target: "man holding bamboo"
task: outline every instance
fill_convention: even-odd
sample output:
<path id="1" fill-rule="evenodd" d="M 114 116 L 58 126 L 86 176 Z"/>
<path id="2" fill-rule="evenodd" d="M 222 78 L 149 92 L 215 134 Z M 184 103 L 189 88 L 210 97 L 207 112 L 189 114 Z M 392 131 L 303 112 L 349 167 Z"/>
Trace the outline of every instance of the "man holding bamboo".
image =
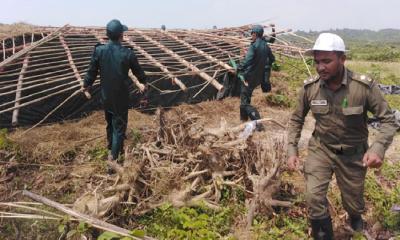
<path id="1" fill-rule="evenodd" d="M 298 104 L 292 115 L 289 123 L 288 138 L 288 166 L 291 171 L 297 169 L 300 161 L 297 147 L 306 115 L 311 110 L 316 121 L 314 131 L 309 142 L 308 153 L 304 166 L 304 172 L 306 184 L 306 201 L 308 206 L 313 238 L 328 240 L 333 239 L 333 231 L 327 198 L 328 187 L 334 173 L 341 193 L 343 208 L 348 212 L 351 227 L 356 231 L 363 231 L 363 221 L 361 215 L 364 211 L 364 184 L 367 168 L 378 168 L 382 165 L 385 151 L 390 144 L 396 131 L 396 127 L 393 114 L 378 87 L 376 82 L 367 76 L 358 74 L 351 71 L 343 65 L 346 59 L 344 42 L 339 36 L 329 33 L 322 33 L 317 39 L 313 48 L 305 53 L 313 56 L 318 76 L 305 81 L 300 93 Z M 381 121 L 381 127 L 374 142 L 368 147 L 367 111 L 371 112 Z"/>
<path id="2" fill-rule="evenodd" d="M 139 64 L 136 56 L 133 50 L 122 46 L 123 32 L 129 29 L 118 20 L 114 19 L 109 22 L 106 27 L 107 35 L 110 41 L 106 45 L 97 44 L 93 53 L 91 60 L 84 82 L 84 90 L 88 89 L 94 82 L 100 70 L 101 98 L 104 106 L 107 125 L 106 129 L 107 135 L 108 149 L 112 152 L 109 156 L 109 160 L 116 160 L 119 156 L 123 149 L 123 143 L 124 141 L 128 118 L 129 94 L 128 89 L 132 81 L 128 75 L 129 70 L 132 70 L 133 74 L 138 78 L 141 83 L 146 83 L 146 75 Z"/>

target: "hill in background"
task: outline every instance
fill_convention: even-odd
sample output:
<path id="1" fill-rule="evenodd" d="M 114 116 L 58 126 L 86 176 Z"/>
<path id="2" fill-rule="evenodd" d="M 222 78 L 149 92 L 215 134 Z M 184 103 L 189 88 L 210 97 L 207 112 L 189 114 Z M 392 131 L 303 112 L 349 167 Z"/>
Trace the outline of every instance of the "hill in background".
<path id="1" fill-rule="evenodd" d="M 356 29 L 350 29 L 344 28 L 346 29 L 333 29 L 321 31 L 311 31 L 307 32 L 303 31 L 297 31 L 296 34 L 315 40 L 319 34 L 325 32 L 329 32 L 334 33 L 342 37 L 345 41 L 350 42 L 371 42 L 394 43 L 400 43 L 400 29 L 384 29 L 377 31 L 370 30 L 364 29 L 360 30 Z"/>

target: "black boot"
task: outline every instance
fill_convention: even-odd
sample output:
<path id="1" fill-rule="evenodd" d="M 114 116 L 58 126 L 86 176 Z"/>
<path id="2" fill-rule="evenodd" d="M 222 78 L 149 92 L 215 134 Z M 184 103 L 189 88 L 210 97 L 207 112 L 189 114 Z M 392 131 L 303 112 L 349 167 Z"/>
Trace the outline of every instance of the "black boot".
<path id="1" fill-rule="evenodd" d="M 314 240 L 333 240 L 333 229 L 331 219 L 332 218 L 328 217 L 324 219 L 315 220 L 311 220 L 312 234 Z"/>
<path id="2" fill-rule="evenodd" d="M 357 232 L 361 232 L 363 231 L 364 223 L 362 218 L 361 215 L 350 215 L 350 224 L 353 230 Z"/>

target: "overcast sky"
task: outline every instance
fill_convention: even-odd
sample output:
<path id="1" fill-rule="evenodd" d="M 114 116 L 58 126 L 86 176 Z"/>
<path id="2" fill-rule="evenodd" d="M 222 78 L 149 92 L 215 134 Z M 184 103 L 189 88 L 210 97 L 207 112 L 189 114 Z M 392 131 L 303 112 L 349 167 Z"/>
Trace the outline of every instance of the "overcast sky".
<path id="1" fill-rule="evenodd" d="M 369 29 L 376 30 L 387 28 L 395 28 L 400 29 L 400 0 L 332 0 L 328 1 L 322 0 L 244 0 L 0 0 L 1 11 L 0 16 L 0 23 L 13 23 L 21 21 L 37 25 L 61 26 L 67 23 L 78 26 L 103 26 L 110 20 L 114 18 L 120 19 L 123 23 L 131 27 L 159 27 L 163 24 L 170 28 L 210 28 L 214 25 L 218 27 L 237 26 L 264 21 L 276 23 L 278 28 L 290 28 L 296 30 L 323 30 L 339 28 Z"/>

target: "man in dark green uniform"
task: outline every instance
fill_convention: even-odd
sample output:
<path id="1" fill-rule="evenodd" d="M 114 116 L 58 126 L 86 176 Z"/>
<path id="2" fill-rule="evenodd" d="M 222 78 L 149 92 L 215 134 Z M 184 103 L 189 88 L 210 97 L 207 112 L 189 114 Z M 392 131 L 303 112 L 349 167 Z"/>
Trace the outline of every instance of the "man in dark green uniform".
<path id="1" fill-rule="evenodd" d="M 121 45 L 123 34 L 128 28 L 119 21 L 114 19 L 109 22 L 106 27 L 107 35 L 110 41 L 106 45 L 97 44 L 93 53 L 91 60 L 84 82 L 84 89 L 89 88 L 94 82 L 100 70 L 101 98 L 105 111 L 105 117 L 107 124 L 106 132 L 107 132 L 108 149 L 112 151 L 109 160 L 116 160 L 123 149 L 123 145 L 127 124 L 128 117 L 129 95 L 128 88 L 132 81 L 128 75 L 129 70 L 132 70 L 133 74 L 138 78 L 141 83 L 146 83 L 146 76 L 139 64 L 136 56 L 132 49 L 126 48 Z"/>
<path id="2" fill-rule="evenodd" d="M 238 67 L 238 71 L 244 72 L 243 73 L 245 81 L 241 83 L 240 100 L 241 100 L 240 107 L 240 116 L 241 120 L 246 121 L 250 118 L 251 120 L 255 120 L 260 119 L 260 115 L 258 111 L 251 104 L 251 98 L 253 90 L 261 83 L 265 83 L 265 73 L 268 65 L 272 64 L 273 58 L 271 58 L 272 54 L 268 44 L 267 40 L 263 37 L 264 31 L 263 27 L 259 25 L 255 25 L 252 29 L 251 34 L 252 38 L 252 42 L 247 52 L 246 56 L 244 60 Z M 258 126 L 258 130 L 262 130 L 262 126 L 260 123 Z"/>
<path id="3" fill-rule="evenodd" d="M 365 176 L 368 167 L 379 168 L 382 164 L 385 152 L 392 141 L 396 128 L 393 114 L 378 87 L 376 82 L 367 76 L 354 73 L 344 66 L 345 58 L 345 46 L 343 41 L 339 36 L 329 33 L 323 33 L 318 37 L 313 48 L 307 52 L 313 56 L 318 76 L 305 81 L 304 87 L 300 91 L 299 102 L 290 119 L 288 134 L 288 167 L 292 170 L 298 168 L 299 163 L 298 150 L 297 146 L 306 115 L 311 110 L 316 121 L 314 131 L 308 145 L 308 155 L 304 164 L 304 172 L 306 183 L 306 200 L 309 210 L 313 239 L 333 239 L 333 230 L 326 196 L 329 184 L 334 172 L 342 197 L 342 203 L 349 216 L 351 226 L 356 231 L 363 231 L 363 222 L 361 215 L 364 210 L 364 201 L 363 197 Z M 374 142 L 368 147 L 367 111 L 372 112 L 380 121 L 382 125 Z"/>
<path id="4" fill-rule="evenodd" d="M 269 46 L 267 44 L 268 50 L 268 60 L 265 66 L 265 70 L 263 82 L 262 80 L 261 84 L 261 88 L 264 93 L 270 92 L 271 90 L 270 76 L 271 76 L 272 65 L 275 61 L 275 57 L 272 52 Z M 274 24 L 269 25 L 272 27 L 272 33 L 270 38 L 265 38 L 269 45 L 270 44 L 274 43 L 276 39 L 275 26 Z"/>

